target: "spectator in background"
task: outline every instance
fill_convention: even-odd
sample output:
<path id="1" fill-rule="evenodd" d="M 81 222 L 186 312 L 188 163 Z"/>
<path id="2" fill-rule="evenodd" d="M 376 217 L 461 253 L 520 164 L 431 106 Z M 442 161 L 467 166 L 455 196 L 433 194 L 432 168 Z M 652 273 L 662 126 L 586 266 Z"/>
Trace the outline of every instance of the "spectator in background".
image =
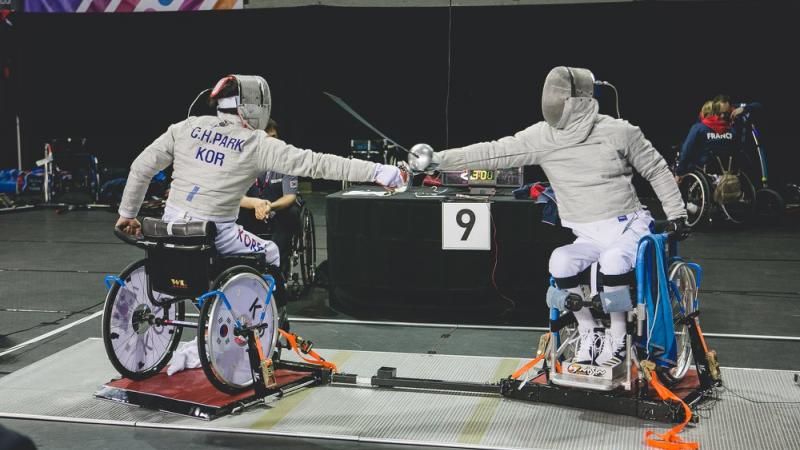
<path id="1" fill-rule="evenodd" d="M 705 165 L 710 155 L 715 152 L 719 153 L 726 152 L 730 154 L 738 150 L 740 146 L 742 137 L 734 125 L 734 119 L 742 114 L 760 108 L 760 103 L 743 104 L 732 110 L 730 98 L 726 95 L 717 95 L 711 102 L 709 112 L 709 102 L 705 103 L 700 113 L 699 121 L 692 126 L 681 148 L 680 155 L 676 167 L 676 179 L 678 179 L 693 167 L 701 167 Z"/>
<path id="2" fill-rule="evenodd" d="M 705 118 L 711 115 L 713 111 L 713 100 L 708 100 L 702 106 L 698 117 L 698 121 L 700 121 Z"/>
<path id="3" fill-rule="evenodd" d="M 300 208 L 297 200 L 298 186 L 298 177 L 271 171 L 267 171 L 259 176 L 241 200 L 240 205 L 239 223 L 248 231 L 255 234 L 264 234 L 267 230 L 265 221 L 273 222 L 273 230 L 272 241 L 278 246 L 281 257 L 281 267 L 289 267 L 284 264 L 289 256 L 290 245 L 292 236 L 300 230 Z M 273 119 L 269 119 L 266 131 L 270 137 L 278 138 L 278 125 Z"/>

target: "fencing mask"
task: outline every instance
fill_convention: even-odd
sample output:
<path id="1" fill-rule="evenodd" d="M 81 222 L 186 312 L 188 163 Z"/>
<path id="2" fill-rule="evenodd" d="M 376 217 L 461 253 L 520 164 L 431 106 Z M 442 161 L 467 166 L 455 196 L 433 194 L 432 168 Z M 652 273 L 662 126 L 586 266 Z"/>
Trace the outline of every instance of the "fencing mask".
<path id="1" fill-rule="evenodd" d="M 217 100 L 217 109 L 236 109 L 241 118 L 252 128 L 258 130 L 265 130 L 269 119 L 271 108 L 271 94 L 267 83 L 264 77 L 248 75 L 230 75 L 220 80 L 212 91 L 211 98 Z M 220 93 L 228 83 L 237 83 L 239 96 L 220 97 Z"/>
<path id="2" fill-rule="evenodd" d="M 553 127 L 560 129 L 567 125 L 562 122 L 566 100 L 572 97 L 592 97 L 594 89 L 594 75 L 587 69 L 560 66 L 552 69 L 545 80 L 542 96 L 542 111 L 546 122 Z"/>

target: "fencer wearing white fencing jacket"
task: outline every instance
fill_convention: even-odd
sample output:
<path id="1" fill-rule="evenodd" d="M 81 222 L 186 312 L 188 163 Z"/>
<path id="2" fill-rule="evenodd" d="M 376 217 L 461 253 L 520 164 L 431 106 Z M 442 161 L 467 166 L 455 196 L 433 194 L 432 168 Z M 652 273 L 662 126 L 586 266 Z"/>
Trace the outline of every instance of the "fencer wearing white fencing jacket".
<path id="1" fill-rule="evenodd" d="M 248 232 L 235 222 L 241 200 L 256 177 L 267 171 L 275 171 L 289 175 L 359 182 L 375 182 L 391 188 L 400 186 L 404 182 L 397 167 L 303 150 L 267 135 L 265 130 L 271 110 L 271 96 L 266 80 L 259 76 L 245 75 L 230 75 L 221 79 L 213 89 L 210 96 L 218 108 L 218 116 L 192 117 L 173 125 L 142 152 L 133 162 L 120 206 L 117 226 L 127 233 L 136 235 L 139 225 L 136 218 L 151 178 L 159 171 L 173 163 L 173 180 L 162 220 L 170 222 L 213 221 L 217 229 L 215 244 L 220 254 L 264 253 L 269 264 L 279 265 L 279 249 L 274 243 Z"/>
<path id="2" fill-rule="evenodd" d="M 576 223 L 584 223 L 622 216 L 637 211 L 642 208 L 631 180 L 634 169 L 650 183 L 661 202 L 668 219 L 676 219 L 687 215 L 677 186 L 665 160 L 645 137 L 640 129 L 626 121 L 599 114 L 597 101 L 589 95 L 584 97 L 580 92 L 562 101 L 563 113 L 548 114 L 547 94 L 543 95 L 543 110 L 548 121 L 539 122 L 513 135 L 495 141 L 479 143 L 460 148 L 435 153 L 433 159 L 440 170 L 491 169 L 520 167 L 526 165 L 541 165 L 556 193 L 559 214 L 563 220 Z"/>
<path id="3" fill-rule="evenodd" d="M 575 356 L 576 362 L 613 366 L 619 365 L 625 358 L 625 311 L 633 307 L 628 286 L 634 268 L 638 241 L 650 232 L 651 216 L 641 205 L 632 182 L 633 170 L 637 171 L 651 184 L 676 231 L 681 228 L 687 215 L 678 187 L 664 159 L 644 136 L 640 129 L 626 121 L 599 114 L 597 101 L 592 97 L 595 79 L 588 69 L 557 67 L 549 73 L 543 89 L 542 109 L 545 120 L 511 136 L 432 154 L 431 163 L 440 170 L 493 169 L 540 165 L 546 174 L 555 192 L 559 214 L 565 227 L 571 228 L 577 239 L 571 244 L 557 248 L 551 255 L 549 267 L 557 285 L 548 289 L 547 300 L 554 307 L 570 293 L 588 299 L 590 288 L 577 276 L 594 263 L 598 263 L 603 277 L 601 299 L 611 318 L 610 330 L 599 331 L 590 309 L 583 307 L 574 313 L 581 337 Z"/>
<path id="4" fill-rule="evenodd" d="M 159 171 L 174 163 L 172 186 L 166 206 L 189 212 L 192 216 L 221 221 L 235 220 L 238 214 L 240 200 L 257 176 L 269 170 L 291 175 L 359 182 L 372 182 L 378 164 L 300 149 L 268 135 L 264 131 L 245 128 L 237 115 L 221 113 L 216 116 L 191 117 L 173 125 L 142 152 L 133 162 L 118 213 L 123 217 L 132 218 L 137 216 L 151 178 Z"/>

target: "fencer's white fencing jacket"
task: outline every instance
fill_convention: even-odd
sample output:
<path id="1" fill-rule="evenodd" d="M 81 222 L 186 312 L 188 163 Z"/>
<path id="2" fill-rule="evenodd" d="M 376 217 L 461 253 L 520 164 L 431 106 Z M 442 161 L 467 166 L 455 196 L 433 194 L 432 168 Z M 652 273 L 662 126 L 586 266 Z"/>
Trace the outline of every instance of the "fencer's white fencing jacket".
<path id="1" fill-rule="evenodd" d="M 238 116 L 221 113 L 217 116 L 190 117 L 171 126 L 136 158 L 132 164 L 119 209 L 120 217 L 134 218 L 138 213 L 151 179 L 158 172 L 173 163 L 173 179 L 167 205 L 187 212 L 190 216 L 219 221 L 233 220 L 237 217 L 240 201 L 257 176 L 269 170 L 289 175 L 359 182 L 371 182 L 378 164 L 300 149 L 267 135 L 264 131 L 245 128 Z"/>
<path id="2" fill-rule="evenodd" d="M 566 103 L 564 114 L 570 114 L 564 129 L 556 129 L 544 122 L 539 122 L 512 136 L 435 153 L 433 160 L 440 170 L 490 169 L 521 167 L 525 165 L 541 165 L 555 192 L 560 216 L 565 222 L 586 223 L 617 217 L 637 211 L 642 208 L 632 182 L 633 168 L 652 185 L 669 220 L 687 216 L 678 187 L 664 159 L 644 136 L 640 129 L 626 121 L 599 114 L 597 100 L 590 98 L 569 98 Z"/>

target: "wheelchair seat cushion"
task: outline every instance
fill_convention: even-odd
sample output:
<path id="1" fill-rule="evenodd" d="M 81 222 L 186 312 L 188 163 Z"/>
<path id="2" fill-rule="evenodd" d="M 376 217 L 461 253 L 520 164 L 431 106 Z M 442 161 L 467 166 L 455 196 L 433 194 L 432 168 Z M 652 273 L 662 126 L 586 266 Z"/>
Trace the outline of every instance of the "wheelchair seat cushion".
<path id="1" fill-rule="evenodd" d="M 161 242 L 165 242 L 185 244 L 212 244 L 216 236 L 216 225 L 212 222 L 202 221 L 181 223 L 167 222 L 157 219 L 148 217 L 143 220 L 142 225 L 142 234 L 146 238 Z"/>

